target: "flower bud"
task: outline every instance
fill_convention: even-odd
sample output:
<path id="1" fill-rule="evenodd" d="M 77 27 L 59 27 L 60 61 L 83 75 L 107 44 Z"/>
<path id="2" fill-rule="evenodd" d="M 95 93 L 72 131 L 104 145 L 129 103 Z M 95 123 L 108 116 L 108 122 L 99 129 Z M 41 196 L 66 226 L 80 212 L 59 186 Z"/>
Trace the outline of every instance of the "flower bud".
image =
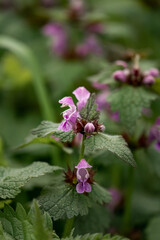
<path id="1" fill-rule="evenodd" d="M 153 68 L 149 70 L 149 75 L 150 75 L 154 77 L 158 77 L 159 75 L 159 70 L 155 68 Z"/>
<path id="2" fill-rule="evenodd" d="M 145 78 L 144 76 L 143 83 L 149 85 L 150 85 L 154 84 L 155 80 L 153 76 L 149 75 L 148 74 Z"/>
<path id="3" fill-rule="evenodd" d="M 103 132 L 105 131 L 105 127 L 102 123 L 99 127 L 99 129 L 102 133 Z"/>
<path id="4" fill-rule="evenodd" d="M 113 77 L 114 79 L 122 82 L 126 82 L 126 76 L 125 72 L 121 70 L 118 70 L 113 73 Z"/>
<path id="5" fill-rule="evenodd" d="M 94 123 L 87 123 L 84 128 L 84 131 L 88 133 L 90 133 L 94 132 L 95 128 L 96 127 L 92 124 Z"/>
<path id="6" fill-rule="evenodd" d="M 121 60 L 117 60 L 116 62 L 115 60 L 115 64 L 124 68 L 128 67 L 127 66 L 127 63 L 125 61 Z"/>

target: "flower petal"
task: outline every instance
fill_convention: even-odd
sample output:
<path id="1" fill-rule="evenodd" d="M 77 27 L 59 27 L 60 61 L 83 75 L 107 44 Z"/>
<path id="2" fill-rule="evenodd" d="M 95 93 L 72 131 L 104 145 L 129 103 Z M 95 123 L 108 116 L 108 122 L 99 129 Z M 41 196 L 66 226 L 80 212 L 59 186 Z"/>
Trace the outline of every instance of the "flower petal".
<path id="1" fill-rule="evenodd" d="M 89 176 L 89 175 L 88 171 L 84 168 L 81 168 L 77 170 L 77 177 L 78 181 L 82 182 L 86 182 L 88 180 Z"/>
<path id="2" fill-rule="evenodd" d="M 66 131 L 70 131 L 72 129 L 72 125 L 69 121 L 65 120 L 66 121 L 61 122 L 59 126 L 58 125 L 58 129 L 66 132 Z"/>
<path id="3" fill-rule="evenodd" d="M 90 92 L 84 87 L 81 87 L 77 88 L 77 89 L 73 91 L 73 93 L 79 102 L 80 101 L 86 100 L 87 101 L 90 96 Z"/>
<path id="4" fill-rule="evenodd" d="M 82 193 L 84 193 L 84 187 L 83 183 L 78 183 L 76 186 L 76 191 L 81 194 Z"/>
<path id="5" fill-rule="evenodd" d="M 86 182 L 85 181 L 84 186 L 85 192 L 91 192 L 92 189 L 90 184 Z"/>
<path id="6" fill-rule="evenodd" d="M 69 106 L 75 106 L 73 101 L 72 98 L 73 97 L 66 97 L 62 98 L 60 101 L 59 99 L 59 103 L 63 104 L 62 105 L 62 107 Z"/>
<path id="7" fill-rule="evenodd" d="M 92 168 L 92 166 L 88 164 L 88 163 L 85 159 L 81 159 L 81 160 L 78 164 L 78 165 L 74 167 L 78 169 L 83 168 Z"/>

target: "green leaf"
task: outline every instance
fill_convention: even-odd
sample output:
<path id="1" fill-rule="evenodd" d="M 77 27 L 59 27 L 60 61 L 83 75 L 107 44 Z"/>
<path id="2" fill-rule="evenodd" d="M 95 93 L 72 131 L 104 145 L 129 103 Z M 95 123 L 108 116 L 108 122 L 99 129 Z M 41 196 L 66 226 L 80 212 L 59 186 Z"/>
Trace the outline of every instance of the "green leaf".
<path id="1" fill-rule="evenodd" d="M 57 166 L 51 166 L 44 162 L 34 162 L 34 163 L 28 166 L 23 168 L 19 168 L 15 169 L 9 168 L 0 167 L 0 194 L 1 198 L 5 199 L 8 198 L 14 198 L 20 191 L 21 187 L 23 187 L 31 178 L 41 176 L 47 173 L 49 173 L 58 170 L 59 170 L 63 169 Z"/>
<path id="2" fill-rule="evenodd" d="M 51 122 L 52 121 L 42 121 L 40 125 L 36 128 L 31 131 L 33 135 L 36 135 L 38 137 L 47 137 L 45 136 L 50 135 L 53 134 L 56 130 L 57 132 L 57 129 L 59 125 L 59 124 Z"/>
<path id="3" fill-rule="evenodd" d="M 66 132 L 59 130 L 57 130 L 54 134 L 54 136 L 59 138 L 61 140 L 59 141 L 66 142 L 70 142 L 74 139 L 73 138 L 75 135 L 72 130 Z"/>
<path id="4" fill-rule="evenodd" d="M 100 233 L 97 233 L 93 234 L 86 234 L 83 236 L 77 235 L 79 236 L 74 237 L 70 236 L 72 237 L 63 238 L 60 240 L 128 240 L 130 239 L 119 236 L 115 235 L 116 236 L 112 236 L 109 234 L 107 234 L 103 236 L 104 235 Z"/>
<path id="5" fill-rule="evenodd" d="M 92 184 L 92 192 L 86 195 L 77 193 L 75 187 L 70 186 L 69 184 L 65 184 L 63 181 L 62 183 L 58 183 L 61 185 L 50 186 L 52 187 L 47 187 L 44 191 L 44 192 L 40 198 L 39 202 L 43 210 L 47 211 L 52 216 L 54 220 L 57 220 L 63 218 L 72 218 L 79 215 L 83 216 L 88 214 L 88 208 L 92 206 L 92 204 L 96 202 L 99 203 L 108 203 L 111 199 L 109 192 L 105 189 L 101 187 L 96 183 Z"/>
<path id="6" fill-rule="evenodd" d="M 30 210 L 32 213 L 27 214 L 25 210 L 20 203 L 17 207 L 15 212 L 9 205 L 5 205 L 4 212 L 0 211 L 0 219 L 1 223 L 0 228 L 0 235 L 4 236 L 4 240 L 13 240 L 11 239 L 22 240 L 52 240 L 52 231 L 53 233 L 52 227 L 48 227 L 47 221 L 48 221 L 52 222 L 52 221 L 49 215 L 47 215 L 47 220 L 46 219 L 45 215 L 47 214 L 45 212 L 42 216 L 42 214 L 36 202 L 35 200 L 34 203 Z"/>
<path id="7" fill-rule="evenodd" d="M 61 140 L 59 141 L 66 142 L 70 142 L 72 141 L 75 134 L 74 134 L 72 130 L 65 132 L 57 129 L 59 125 L 59 124 L 54 123 L 49 121 L 42 121 L 40 125 L 36 128 L 32 130 L 32 134 L 37 136 L 38 137 L 45 137 L 52 134 L 53 135 L 56 137 L 57 137 Z"/>
<path id="8" fill-rule="evenodd" d="M 86 120 L 89 121 L 98 120 L 99 118 L 100 113 L 101 112 L 97 111 L 97 105 L 95 103 L 95 94 L 93 93 L 88 100 L 84 108 L 83 107 L 80 113 L 81 117 Z"/>
<path id="9" fill-rule="evenodd" d="M 149 240 L 159 240 L 160 236 L 160 216 L 155 216 L 157 217 L 152 218 L 149 223 L 145 231 L 146 235 L 146 239 Z"/>
<path id="10" fill-rule="evenodd" d="M 142 109 L 144 108 L 148 108 L 150 105 L 151 101 L 155 100 L 157 96 L 155 93 L 150 92 L 145 89 L 141 87 L 123 86 L 122 87 L 116 90 L 109 95 L 106 102 L 110 102 L 112 111 L 114 112 L 119 111 L 120 115 L 120 120 L 122 124 L 128 131 L 133 132 L 135 126 L 137 121 L 142 115 Z"/>
<path id="11" fill-rule="evenodd" d="M 55 145 L 60 148 L 67 153 L 70 154 L 72 153 L 72 149 L 70 148 L 64 147 L 64 145 L 60 142 L 55 140 L 52 136 L 44 137 L 37 137 L 30 135 L 32 136 L 28 137 L 25 143 L 17 147 L 20 149 L 36 143 L 48 144 Z"/>
<path id="12" fill-rule="evenodd" d="M 134 167 L 136 167 L 136 163 L 133 158 L 133 156 L 130 150 L 127 146 L 127 144 L 125 140 L 124 140 L 122 136 L 118 136 L 118 135 L 113 136 L 102 133 L 99 133 L 95 135 L 90 137 L 85 140 L 85 151 L 89 153 L 94 152 L 98 150 L 107 150 L 115 154 L 119 157 L 124 161 L 130 164 Z"/>

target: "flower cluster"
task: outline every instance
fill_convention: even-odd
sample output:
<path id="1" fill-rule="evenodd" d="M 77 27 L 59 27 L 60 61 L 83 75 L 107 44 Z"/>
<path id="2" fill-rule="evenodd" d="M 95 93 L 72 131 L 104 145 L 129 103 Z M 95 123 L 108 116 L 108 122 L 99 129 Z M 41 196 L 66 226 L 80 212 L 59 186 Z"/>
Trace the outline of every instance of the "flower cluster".
<path id="1" fill-rule="evenodd" d="M 64 119 L 59 126 L 58 129 L 66 132 L 67 131 L 73 130 L 76 133 L 80 133 L 82 134 L 87 133 L 91 133 L 100 131 L 104 131 L 104 125 L 98 123 L 98 121 L 96 120 L 89 122 L 81 117 L 80 113 L 82 109 L 83 108 L 84 108 L 90 96 L 90 92 L 85 88 L 84 87 L 80 87 L 73 91 L 73 93 L 78 101 L 76 105 L 74 103 L 72 97 L 65 97 L 58 101 L 62 104 L 62 107 L 69 107 L 69 109 L 65 110 L 63 113 L 63 117 Z"/>
<path id="2" fill-rule="evenodd" d="M 137 66 L 132 67 L 134 68 L 129 68 L 126 62 L 122 61 L 118 60 L 120 61 L 116 61 L 116 65 L 120 66 L 123 69 L 119 70 L 118 70 L 113 73 L 113 77 L 116 81 L 120 82 L 125 83 L 136 86 L 143 85 L 149 86 L 155 83 L 155 78 L 159 76 L 159 73 L 158 69 L 154 68 L 149 69 L 151 70 L 145 71 L 144 72 Z"/>

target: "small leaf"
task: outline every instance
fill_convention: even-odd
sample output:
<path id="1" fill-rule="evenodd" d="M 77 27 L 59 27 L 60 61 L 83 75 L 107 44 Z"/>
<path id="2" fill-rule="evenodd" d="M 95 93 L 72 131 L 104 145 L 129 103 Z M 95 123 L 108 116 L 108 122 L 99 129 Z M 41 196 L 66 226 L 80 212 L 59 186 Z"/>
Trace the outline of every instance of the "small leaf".
<path id="1" fill-rule="evenodd" d="M 84 108 L 83 107 L 80 113 L 81 117 L 86 120 L 89 121 L 98 120 L 99 118 L 100 113 L 101 112 L 97 111 L 97 105 L 95 103 L 95 94 L 93 93 L 88 100 Z"/>
<path id="2" fill-rule="evenodd" d="M 56 131 L 57 131 L 57 129 L 59 125 L 59 124 L 51 122 L 52 121 L 42 121 L 40 125 L 36 128 L 32 130 L 32 134 L 37 136 L 38 137 L 44 137 L 53 133 Z"/>
<path id="3" fill-rule="evenodd" d="M 57 166 L 51 166 L 48 164 L 44 162 L 34 162 L 34 163 L 27 167 L 16 169 L 0 167 L 0 194 L 1 198 L 5 199 L 8 198 L 14 198 L 20 191 L 21 187 L 23 187 L 31 178 L 41 176 L 47 173 L 58 170 L 59 170 L 63 169 Z"/>
<path id="4" fill-rule="evenodd" d="M 122 87 L 118 89 L 113 92 L 108 96 L 107 101 L 111 104 L 111 108 L 113 112 L 119 111 L 120 115 L 120 120 L 122 124 L 128 131 L 133 132 L 135 126 L 138 119 L 142 116 L 142 112 L 143 108 L 148 108 L 150 105 L 151 101 L 155 100 L 158 96 L 154 93 L 150 92 L 145 89 L 141 87 L 123 86 Z"/>
<path id="5" fill-rule="evenodd" d="M 102 203 L 108 203 L 111 199 L 111 197 L 107 190 L 101 187 L 96 183 L 95 182 L 92 186 L 92 191 L 87 196 L 83 194 L 78 194 L 75 189 L 76 188 L 62 182 L 60 185 L 49 187 L 45 189 L 43 194 L 40 198 L 39 202 L 43 210 L 47 212 L 52 216 L 54 220 L 56 220 L 64 218 L 72 218 L 79 215 L 83 216 L 88 214 L 88 208 L 92 206 L 92 204 L 96 202 L 101 204 Z"/>
<path id="6" fill-rule="evenodd" d="M 112 136 L 107 134 L 101 133 L 99 133 L 95 135 L 90 137 L 85 140 L 85 148 L 88 153 L 94 152 L 98 150 L 107 150 L 115 154 L 119 157 L 126 162 L 130 164 L 134 167 L 136 167 L 136 163 L 133 158 L 133 156 L 130 150 L 127 146 L 127 144 L 123 137 L 118 135 Z"/>

